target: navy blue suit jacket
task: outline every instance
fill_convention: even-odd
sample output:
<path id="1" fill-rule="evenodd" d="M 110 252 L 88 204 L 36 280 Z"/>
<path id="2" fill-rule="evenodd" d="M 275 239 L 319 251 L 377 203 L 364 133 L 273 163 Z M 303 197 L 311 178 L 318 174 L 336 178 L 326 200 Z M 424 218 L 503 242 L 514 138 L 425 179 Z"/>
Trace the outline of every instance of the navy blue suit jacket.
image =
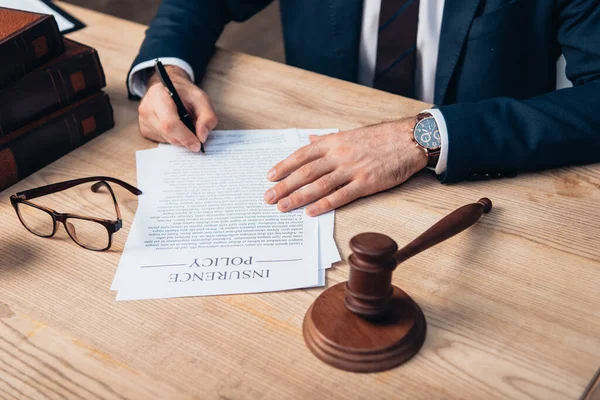
<path id="1" fill-rule="evenodd" d="M 499 176 L 566 165 L 600 161 L 600 0 L 445 0 L 436 76 L 434 101 L 445 117 L 449 135 L 448 162 L 443 182 Z M 363 0 L 280 0 L 287 64 L 349 81 L 356 81 Z M 228 22 L 246 20 L 266 6 L 271 0 L 164 0 L 148 30 L 135 64 L 159 57 L 178 57 L 188 62 L 194 70 L 198 84 L 214 51 L 214 45 Z M 567 60 L 567 76 L 575 87 L 556 91 L 556 61 L 562 52 Z"/>

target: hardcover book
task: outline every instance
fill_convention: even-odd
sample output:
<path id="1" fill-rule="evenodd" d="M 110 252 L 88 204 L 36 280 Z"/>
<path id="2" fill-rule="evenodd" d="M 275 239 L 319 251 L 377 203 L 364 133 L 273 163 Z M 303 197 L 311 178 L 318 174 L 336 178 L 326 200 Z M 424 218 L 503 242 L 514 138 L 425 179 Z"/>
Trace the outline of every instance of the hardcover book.
<path id="1" fill-rule="evenodd" d="M 113 112 L 108 95 L 102 92 L 95 94 L 4 136 L 0 138 L 0 191 L 42 168 L 108 130 L 114 126 Z"/>
<path id="2" fill-rule="evenodd" d="M 38 66 L 61 54 L 64 48 L 62 38 L 56 22 L 53 16 L 33 13 L 0 7 L 0 87 L 19 78 Z"/>
<path id="3" fill-rule="evenodd" d="M 64 46 L 65 50 L 63 54 L 34 70 L 12 84 L 0 89 L 0 137 L 46 115 L 66 106 L 84 97 L 100 90 L 106 85 L 105 76 L 97 52 L 92 48 L 64 38 Z"/>

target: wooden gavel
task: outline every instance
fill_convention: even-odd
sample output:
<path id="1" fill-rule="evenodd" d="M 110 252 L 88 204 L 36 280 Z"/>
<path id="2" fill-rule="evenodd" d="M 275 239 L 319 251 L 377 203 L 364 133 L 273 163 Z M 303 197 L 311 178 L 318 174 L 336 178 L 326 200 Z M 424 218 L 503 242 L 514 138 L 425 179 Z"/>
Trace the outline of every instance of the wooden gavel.
<path id="1" fill-rule="evenodd" d="M 363 233 L 351 238 L 350 247 L 354 253 L 349 257 L 350 273 L 346 288 L 345 304 L 348 309 L 357 315 L 366 318 L 376 319 L 385 316 L 389 310 L 389 300 L 392 294 L 392 274 L 397 265 L 425 250 L 461 232 L 477 222 L 483 213 L 488 213 L 492 207 L 492 202 L 486 198 L 482 198 L 478 202 L 463 206 L 445 217 L 399 251 L 396 242 L 388 236 L 376 233 Z"/>
<path id="2" fill-rule="evenodd" d="M 426 321 L 423 312 L 407 293 L 392 284 L 392 274 L 398 264 L 470 227 L 484 214 L 491 210 L 492 202 L 485 197 L 477 202 L 461 207 L 445 217 L 399 251 L 396 242 L 386 235 L 375 233 L 363 233 L 351 238 L 350 245 L 353 252 L 349 258 L 350 274 L 347 282 L 334 285 L 322 293 L 309 308 L 304 319 L 303 331 L 306 344 L 316 357 L 335 367 L 354 372 L 376 372 L 395 367 L 405 362 L 418 352 L 424 342 L 426 334 Z"/>

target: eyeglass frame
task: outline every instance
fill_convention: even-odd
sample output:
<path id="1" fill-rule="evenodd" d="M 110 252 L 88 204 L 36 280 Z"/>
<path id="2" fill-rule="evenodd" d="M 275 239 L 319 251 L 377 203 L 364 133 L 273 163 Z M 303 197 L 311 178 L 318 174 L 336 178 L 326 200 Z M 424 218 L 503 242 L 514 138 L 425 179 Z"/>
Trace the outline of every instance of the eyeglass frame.
<path id="1" fill-rule="evenodd" d="M 49 238 L 54 236 L 57 232 L 60 223 L 62 223 L 69 236 L 75 243 L 81 247 L 91 251 L 108 251 L 112 245 L 112 240 L 113 234 L 122 228 L 122 222 L 121 213 L 114 192 L 108 182 L 116 183 L 133 194 L 137 195 L 141 195 L 142 191 L 135 187 L 125 182 L 115 178 L 103 176 L 90 177 L 77 179 L 55 183 L 19 192 L 10 196 L 11 203 L 22 225 L 30 232 L 39 237 Z M 106 187 L 111 195 L 115 208 L 117 216 L 116 220 L 92 217 L 68 213 L 60 213 L 54 210 L 44 206 L 30 202 L 29 200 L 69 189 L 75 186 L 90 182 L 95 182 L 91 188 L 92 192 L 97 193 L 102 187 Z M 76 219 L 85 220 L 98 223 L 103 226 L 107 231 L 109 239 L 106 247 L 102 249 L 92 248 L 79 243 L 70 231 L 66 223 L 69 218 Z M 51 234 L 47 235 L 40 234 L 31 230 L 24 221 L 19 211 L 18 205 L 22 203 L 35 208 L 47 213 L 52 217 L 53 223 L 53 230 Z"/>

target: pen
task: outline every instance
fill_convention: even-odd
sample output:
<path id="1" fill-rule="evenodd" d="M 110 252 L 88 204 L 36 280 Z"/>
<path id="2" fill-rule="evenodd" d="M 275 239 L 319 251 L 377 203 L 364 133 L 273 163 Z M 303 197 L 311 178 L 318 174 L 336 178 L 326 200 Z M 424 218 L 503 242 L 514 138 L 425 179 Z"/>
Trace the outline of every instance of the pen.
<path id="1" fill-rule="evenodd" d="M 178 114 L 181 120 L 184 124 L 192 133 L 196 134 L 195 127 L 188 112 L 180 98 L 173 84 L 162 63 L 156 58 L 155 65 L 155 70 L 164 86 L 166 88 L 176 105 Z M 201 152 L 205 153 L 204 147 L 201 141 Z"/>

